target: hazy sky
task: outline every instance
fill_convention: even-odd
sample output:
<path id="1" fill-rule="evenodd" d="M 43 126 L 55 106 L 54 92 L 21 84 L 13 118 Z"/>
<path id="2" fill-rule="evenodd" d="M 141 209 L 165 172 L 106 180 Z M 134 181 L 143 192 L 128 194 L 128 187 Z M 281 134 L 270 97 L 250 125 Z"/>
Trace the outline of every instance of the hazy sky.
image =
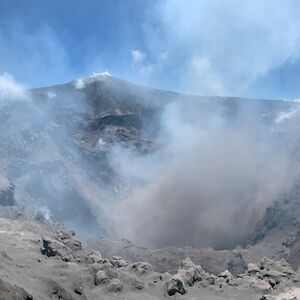
<path id="1" fill-rule="evenodd" d="M 49 1 L 31 0 L 0 0 L 0 73 L 11 73 L 16 80 L 30 87 L 60 83 L 91 73 L 107 71 L 116 76 L 145 85 L 205 95 L 227 95 L 272 98 L 300 98 L 300 1 L 296 0 L 120 0 L 53 0 Z"/>

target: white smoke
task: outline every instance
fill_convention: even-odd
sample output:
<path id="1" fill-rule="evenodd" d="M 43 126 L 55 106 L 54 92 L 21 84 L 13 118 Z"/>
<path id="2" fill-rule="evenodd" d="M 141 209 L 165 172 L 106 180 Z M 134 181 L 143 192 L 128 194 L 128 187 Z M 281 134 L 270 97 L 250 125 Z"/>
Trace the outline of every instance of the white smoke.
<path id="1" fill-rule="evenodd" d="M 201 111 L 195 102 L 189 105 L 187 102 L 170 106 L 163 118 L 165 128 L 160 140 L 165 147 L 160 151 L 143 158 L 144 159 L 118 151 L 113 159 L 119 163 L 115 165 L 131 189 L 115 208 L 113 216 L 116 224 L 116 230 L 119 237 L 126 237 L 139 244 L 154 247 L 161 247 L 171 245 L 185 245 L 212 246 L 218 248 L 233 247 L 239 243 L 245 242 L 246 236 L 254 225 L 254 220 L 262 216 L 266 208 L 279 198 L 283 192 L 287 191 L 293 183 L 296 170 L 291 168 L 292 163 L 286 150 L 272 135 L 272 129 L 264 127 L 256 117 L 249 112 L 248 119 L 243 118 L 236 124 L 232 124 L 215 110 L 209 113 Z"/>
<path id="2" fill-rule="evenodd" d="M 276 125 L 277 124 L 281 123 L 287 120 L 289 120 L 295 116 L 300 110 L 300 107 L 297 107 L 287 112 L 283 112 L 279 114 L 275 121 Z"/>
<path id="3" fill-rule="evenodd" d="M 83 89 L 85 86 L 84 80 L 79 78 L 80 79 L 77 79 L 74 83 L 75 88 L 78 89 Z"/>
<path id="4" fill-rule="evenodd" d="M 5 73 L 1 74 L 0 75 L 0 101 L 5 101 L 13 99 L 14 100 L 29 100 L 29 93 L 24 86 L 16 82 L 14 78 L 11 74 Z"/>
<path id="5" fill-rule="evenodd" d="M 39 211 L 41 212 L 46 220 L 49 220 L 51 217 L 51 213 L 48 207 L 44 205 L 44 206 L 41 207 Z"/>
<path id="6" fill-rule="evenodd" d="M 81 89 L 85 88 L 86 84 L 93 82 L 91 81 L 104 80 L 106 76 L 107 77 L 111 77 L 112 76 L 109 71 L 106 71 L 98 73 L 93 73 L 90 75 L 86 77 L 77 79 L 73 83 L 75 88 L 80 90 Z"/>
<path id="7" fill-rule="evenodd" d="M 298 16 L 300 7 L 298 1 L 288 0 L 275 3 L 271 0 L 259 1 L 254 0 L 246 1 L 229 0 L 225 1 L 211 0 L 191 0 L 187 2 L 180 0 L 167 0 L 158 2 L 147 20 L 144 35 L 145 47 L 139 50 L 145 53 L 144 64 L 151 64 L 156 67 L 150 78 L 150 82 L 160 86 L 162 82 L 173 89 L 204 95 L 225 95 L 261 97 L 262 93 L 267 91 L 267 97 L 289 97 L 289 95 L 281 95 L 280 85 L 274 84 L 269 80 L 265 80 L 266 75 L 273 79 L 272 74 L 289 64 L 293 65 L 299 63 L 300 20 Z M 163 52 L 168 54 L 164 60 L 160 59 Z"/>

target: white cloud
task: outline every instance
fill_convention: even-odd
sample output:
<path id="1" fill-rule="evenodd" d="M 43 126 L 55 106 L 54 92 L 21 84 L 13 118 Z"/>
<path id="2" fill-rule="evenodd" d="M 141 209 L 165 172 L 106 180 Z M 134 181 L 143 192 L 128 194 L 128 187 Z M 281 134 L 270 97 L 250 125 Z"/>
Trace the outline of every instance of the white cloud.
<path id="1" fill-rule="evenodd" d="M 146 60 L 147 56 L 145 53 L 137 49 L 133 50 L 131 50 L 132 64 L 133 70 L 137 71 L 138 75 L 144 78 L 148 78 L 151 77 L 154 71 L 158 66 L 160 64 L 156 63 L 151 63 Z M 167 52 L 159 54 L 160 59 L 165 59 L 167 56 Z"/>
<path id="2" fill-rule="evenodd" d="M 146 43 L 145 50 L 155 64 L 159 64 L 160 75 L 155 72 L 155 77 L 170 77 L 171 70 L 172 83 L 178 81 L 177 89 L 210 95 L 215 94 L 222 95 L 227 94 L 244 95 L 248 93 L 256 82 L 286 64 L 300 59 L 300 20 L 299 15 L 300 3 L 292 0 L 278 1 L 266 0 L 262 1 L 254 0 L 244 1 L 230 0 L 226 1 L 210 0 L 190 0 L 188 4 L 181 0 L 168 0 L 159 2 L 155 12 L 156 19 L 151 21 L 156 24 L 155 28 L 148 25 L 145 39 Z M 160 55 L 163 51 L 169 54 L 162 61 Z"/>
<path id="3" fill-rule="evenodd" d="M 137 49 L 135 49 L 131 50 L 131 52 L 132 64 L 135 65 L 143 62 L 146 56 L 143 52 Z"/>
<path id="4" fill-rule="evenodd" d="M 28 92 L 24 86 L 16 82 L 14 78 L 11 74 L 5 73 L 4 74 L 0 74 L 0 101 L 7 100 L 28 100 L 29 98 Z"/>

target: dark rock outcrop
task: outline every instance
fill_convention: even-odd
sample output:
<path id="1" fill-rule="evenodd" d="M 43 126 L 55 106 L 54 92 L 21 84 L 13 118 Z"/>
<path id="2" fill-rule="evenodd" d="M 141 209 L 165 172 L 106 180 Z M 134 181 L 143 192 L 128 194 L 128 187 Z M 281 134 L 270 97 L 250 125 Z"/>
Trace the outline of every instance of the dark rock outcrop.
<path id="1" fill-rule="evenodd" d="M 59 256 L 64 262 L 74 261 L 74 257 L 72 251 L 69 247 L 62 243 L 56 240 L 52 239 L 48 237 L 43 237 L 42 239 L 43 245 L 41 249 L 42 254 L 47 256 L 48 257 L 52 257 Z"/>

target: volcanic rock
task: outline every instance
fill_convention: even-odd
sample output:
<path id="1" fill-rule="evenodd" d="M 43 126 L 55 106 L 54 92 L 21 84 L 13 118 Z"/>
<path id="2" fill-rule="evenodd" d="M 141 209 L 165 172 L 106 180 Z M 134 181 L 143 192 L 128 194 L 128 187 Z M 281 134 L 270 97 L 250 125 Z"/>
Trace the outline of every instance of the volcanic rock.
<path id="1" fill-rule="evenodd" d="M 152 271 L 152 267 L 149 263 L 145 262 L 137 262 L 131 265 L 131 269 L 139 274 L 139 275 L 143 275 L 147 274 Z"/>
<path id="2" fill-rule="evenodd" d="M 106 284 L 110 282 L 110 280 L 108 276 L 107 276 L 105 271 L 103 270 L 101 270 L 97 272 L 94 277 L 94 281 L 95 285 L 97 285 Z"/>
<path id="3" fill-rule="evenodd" d="M 42 237 L 43 246 L 42 246 L 41 250 L 42 254 L 48 256 L 46 257 L 50 257 L 59 256 L 64 262 L 74 261 L 74 257 L 72 251 L 69 247 L 62 243 L 56 240 L 52 239 L 48 237 Z"/>
<path id="4" fill-rule="evenodd" d="M 72 230 L 62 230 L 57 233 L 57 240 L 60 241 L 70 248 L 73 251 L 77 251 L 82 250 L 82 245 L 80 241 L 74 238 L 75 234 L 76 233 Z"/>
<path id="5" fill-rule="evenodd" d="M 108 284 L 107 289 L 110 292 L 120 292 L 122 291 L 124 287 L 122 283 L 119 279 L 114 279 Z"/>

